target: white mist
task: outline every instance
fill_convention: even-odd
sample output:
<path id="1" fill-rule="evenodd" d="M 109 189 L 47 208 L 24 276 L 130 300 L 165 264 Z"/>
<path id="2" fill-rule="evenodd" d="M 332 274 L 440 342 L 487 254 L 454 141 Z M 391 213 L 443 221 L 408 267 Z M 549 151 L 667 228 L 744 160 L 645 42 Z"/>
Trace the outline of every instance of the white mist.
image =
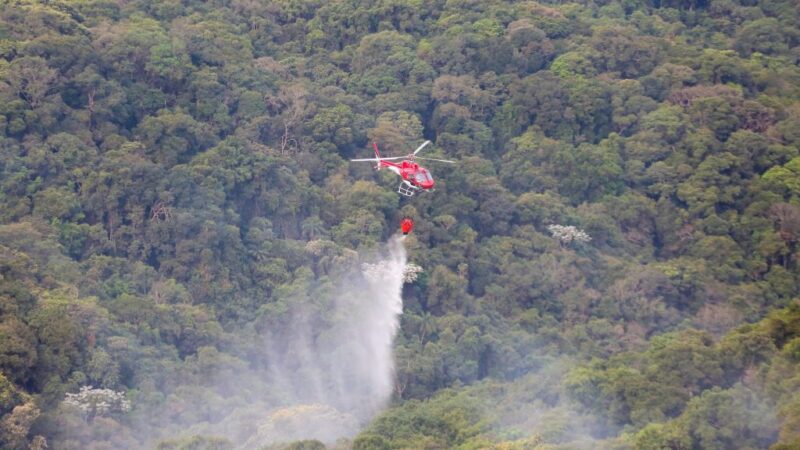
<path id="1" fill-rule="evenodd" d="M 140 414 L 137 427 L 142 437 L 143 448 L 153 448 L 162 440 L 181 440 L 192 436 L 223 437 L 240 449 L 258 449 L 274 444 L 313 439 L 332 445 L 338 438 L 351 438 L 388 404 L 394 385 L 393 341 L 398 330 L 402 306 L 401 292 L 406 274 L 406 253 L 401 238 L 395 236 L 372 257 L 361 255 L 340 259 L 329 275 L 317 278 L 309 272 L 299 275 L 293 286 L 278 288 L 258 327 L 242 331 L 241 339 L 254 339 L 258 350 L 249 362 L 229 355 L 223 359 L 217 349 L 208 349 L 208 370 L 190 384 L 170 389 L 165 407 Z"/>
<path id="2" fill-rule="evenodd" d="M 252 448 L 272 443 L 314 438 L 330 444 L 343 437 L 351 437 L 388 404 L 394 385 L 393 342 L 399 326 L 399 318 L 402 313 L 402 289 L 406 264 L 406 251 L 399 237 L 390 240 L 376 257 L 344 271 L 340 279 L 331 280 L 333 289 L 313 290 L 286 317 L 288 326 L 265 336 L 268 367 L 266 377 L 268 390 L 280 392 L 282 406 L 271 408 L 256 434 L 247 440 L 245 447 Z"/>

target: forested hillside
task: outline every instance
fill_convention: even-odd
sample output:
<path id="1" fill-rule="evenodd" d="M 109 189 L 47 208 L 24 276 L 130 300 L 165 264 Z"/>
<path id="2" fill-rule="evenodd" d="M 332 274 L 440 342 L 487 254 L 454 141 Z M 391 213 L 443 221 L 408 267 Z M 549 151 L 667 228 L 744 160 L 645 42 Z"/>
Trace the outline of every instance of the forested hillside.
<path id="1" fill-rule="evenodd" d="M 0 0 L 0 449 L 248 448 L 247 439 L 305 422 L 362 430 L 358 436 L 327 445 L 342 449 L 499 449 L 568 448 L 661 449 L 800 448 L 800 4 L 795 0 L 624 0 L 571 2 L 490 0 Z M 251 402 L 281 405 L 285 395 L 255 373 L 275 362 L 265 356 L 263 336 L 290 334 L 292 311 L 311 306 L 325 313 L 318 299 L 334 287 L 337 269 L 388 239 L 406 214 L 418 223 L 405 243 L 410 260 L 425 270 L 403 289 L 404 309 L 396 344 L 393 405 L 370 423 L 357 423 L 321 405 L 287 408 L 265 416 Z M 392 156 L 406 154 L 427 138 L 435 143 L 429 156 L 457 160 L 458 165 L 427 165 L 437 180 L 436 192 L 400 198 L 395 175 L 347 159 L 371 157 L 370 141 Z M 575 226 L 591 238 L 571 241 L 552 225 Z M 323 449 L 317 440 L 270 448 Z M 331 314 L 325 327 L 350 322 Z"/>

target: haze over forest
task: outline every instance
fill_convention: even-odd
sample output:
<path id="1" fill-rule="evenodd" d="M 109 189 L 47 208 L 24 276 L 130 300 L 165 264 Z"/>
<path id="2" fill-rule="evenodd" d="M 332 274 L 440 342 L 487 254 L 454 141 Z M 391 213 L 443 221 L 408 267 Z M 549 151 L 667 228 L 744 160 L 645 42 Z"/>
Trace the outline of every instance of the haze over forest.
<path id="1" fill-rule="evenodd" d="M 326 449 L 800 449 L 800 5 L 797 0 L 613 0 L 609 1 L 411 0 L 0 0 L 0 449 L 317 450 Z M 371 141 L 386 155 L 406 155 L 425 140 L 433 141 L 424 156 L 456 160 L 457 164 L 425 163 L 437 182 L 435 191 L 405 198 L 397 194 L 398 176 L 348 159 L 372 157 Z M 405 215 L 417 224 L 401 245 L 394 237 Z"/>

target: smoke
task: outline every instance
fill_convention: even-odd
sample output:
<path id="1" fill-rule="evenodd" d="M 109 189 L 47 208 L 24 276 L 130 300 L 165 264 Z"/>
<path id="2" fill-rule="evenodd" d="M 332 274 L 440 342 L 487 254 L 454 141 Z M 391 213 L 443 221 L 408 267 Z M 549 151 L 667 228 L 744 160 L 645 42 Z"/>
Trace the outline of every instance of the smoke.
<path id="1" fill-rule="evenodd" d="M 315 438 L 327 444 L 353 436 L 389 402 L 394 384 L 393 343 L 402 310 L 401 290 L 406 276 L 406 253 L 400 238 L 393 238 L 373 255 L 337 260 L 336 275 L 316 277 L 309 272 L 299 278 L 291 288 L 278 291 L 265 308 L 261 323 L 252 334 L 257 354 L 246 361 L 239 359 L 215 364 L 207 377 L 211 388 L 187 387 L 184 393 L 180 387 L 171 395 L 181 397 L 179 403 L 186 412 L 170 418 L 149 433 L 151 444 L 168 437 L 200 435 L 225 437 L 239 448 L 261 448 L 270 444 Z"/>

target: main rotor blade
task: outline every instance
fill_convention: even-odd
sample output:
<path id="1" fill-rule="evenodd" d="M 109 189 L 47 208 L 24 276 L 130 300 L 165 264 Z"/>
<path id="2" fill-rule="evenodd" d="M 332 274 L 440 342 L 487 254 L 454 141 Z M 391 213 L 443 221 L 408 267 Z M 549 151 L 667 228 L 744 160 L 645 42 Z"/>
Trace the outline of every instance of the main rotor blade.
<path id="1" fill-rule="evenodd" d="M 441 162 L 454 164 L 456 162 L 454 161 L 446 160 L 430 158 L 422 157 L 417 157 L 417 159 L 427 160 Z"/>
<path id="2" fill-rule="evenodd" d="M 431 143 L 431 141 L 427 140 L 414 151 L 413 155 L 415 155 L 421 151 L 424 147 Z"/>
<path id="3" fill-rule="evenodd" d="M 406 157 L 382 157 L 380 158 L 376 158 L 356 159 L 351 159 L 350 161 L 358 162 L 369 161 L 375 161 L 392 160 L 403 159 Z"/>

